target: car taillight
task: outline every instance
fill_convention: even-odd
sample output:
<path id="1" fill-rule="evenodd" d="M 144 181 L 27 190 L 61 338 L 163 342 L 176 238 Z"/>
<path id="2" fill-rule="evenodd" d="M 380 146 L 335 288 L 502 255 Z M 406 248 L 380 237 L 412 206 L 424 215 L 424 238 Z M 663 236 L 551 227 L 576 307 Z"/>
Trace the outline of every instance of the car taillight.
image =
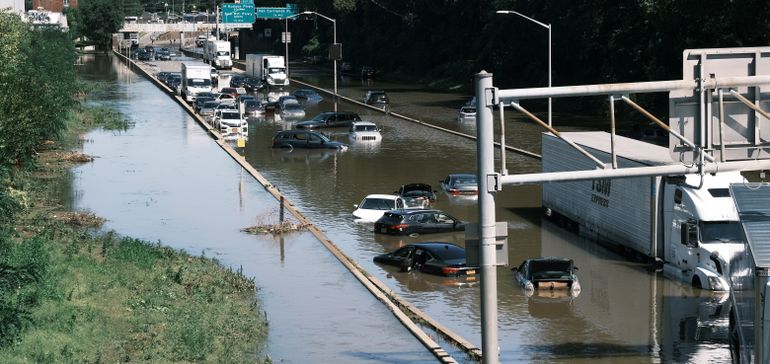
<path id="1" fill-rule="evenodd" d="M 454 195 L 459 194 L 460 194 L 460 191 L 457 189 L 453 189 L 455 188 L 451 189 L 450 188 L 449 192 Z"/>
<path id="2" fill-rule="evenodd" d="M 460 268 L 452 267 L 443 267 L 442 270 L 442 274 L 447 275 L 456 275 L 460 270 Z"/>
<path id="3" fill-rule="evenodd" d="M 402 230 L 408 227 L 410 225 L 406 224 L 398 224 L 390 227 L 391 230 Z"/>

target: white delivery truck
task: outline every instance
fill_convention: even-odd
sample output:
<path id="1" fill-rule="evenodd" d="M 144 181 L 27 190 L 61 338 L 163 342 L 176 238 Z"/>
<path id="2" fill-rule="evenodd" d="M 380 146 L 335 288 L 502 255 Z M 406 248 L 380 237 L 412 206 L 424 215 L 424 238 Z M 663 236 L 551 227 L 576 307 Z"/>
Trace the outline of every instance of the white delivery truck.
<path id="1" fill-rule="evenodd" d="M 246 73 L 251 76 L 259 78 L 269 86 L 274 87 L 283 87 L 289 85 L 289 81 L 285 67 L 285 61 L 283 56 L 279 56 L 267 54 L 246 54 L 245 60 Z"/>
<path id="2" fill-rule="evenodd" d="M 749 184 L 731 184 L 730 191 L 738 211 L 745 243 L 731 254 L 723 257 L 728 263 L 730 290 L 730 303 L 728 340 L 733 363 L 746 364 L 750 363 L 766 364 L 770 363 L 770 241 L 768 237 L 770 232 L 770 185 L 757 183 Z"/>
<path id="3" fill-rule="evenodd" d="M 212 84 L 211 79 L 211 67 L 207 65 L 185 63 L 181 63 L 181 82 L 179 88 L 179 93 L 186 101 L 191 102 L 195 100 L 198 93 L 203 92 L 211 92 L 211 88 Z"/>
<path id="4" fill-rule="evenodd" d="M 204 62 L 208 63 L 212 66 L 218 69 L 232 69 L 233 64 L 230 50 L 231 50 L 229 41 L 212 39 L 205 41 L 203 48 L 203 58 Z"/>
<path id="5" fill-rule="evenodd" d="M 668 276 L 708 290 L 729 291 L 724 257 L 743 244 L 736 209 L 728 190 L 730 183 L 741 183 L 746 180 L 737 172 L 725 172 L 720 174 L 692 175 L 672 177 L 639 177 L 552 183 L 543 185 L 542 202 L 546 215 L 560 220 L 577 229 L 581 235 L 652 261 L 663 262 L 664 273 Z M 553 134 L 545 133 L 542 139 L 542 172 L 585 170 L 595 169 L 594 162 Z M 618 168 L 668 165 L 675 163 L 666 148 L 624 137 L 615 136 Z M 611 163 L 610 134 L 603 132 L 569 132 L 560 134 L 578 145 L 603 162 Z"/>

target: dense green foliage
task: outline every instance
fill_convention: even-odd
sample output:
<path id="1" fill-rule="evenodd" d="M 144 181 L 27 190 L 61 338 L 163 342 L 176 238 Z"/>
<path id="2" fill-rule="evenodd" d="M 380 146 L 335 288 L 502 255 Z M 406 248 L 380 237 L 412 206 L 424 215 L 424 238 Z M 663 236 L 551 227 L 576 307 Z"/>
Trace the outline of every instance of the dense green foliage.
<path id="1" fill-rule="evenodd" d="M 74 48 L 67 34 L 52 30 L 31 31 L 15 14 L 0 11 L 0 73 L 0 165 L 19 164 L 29 160 L 33 150 L 45 140 L 57 137 L 64 127 L 68 111 L 77 105 L 73 99 L 77 85 L 73 65 L 75 58 Z"/>
<path id="2" fill-rule="evenodd" d="M 112 41 L 112 35 L 118 31 L 122 26 L 124 17 L 124 12 L 122 2 L 117 2 L 110 0 L 80 0 L 77 9 L 78 28 L 74 30 L 77 35 L 84 35 L 101 49 L 109 49 Z"/>
<path id="3" fill-rule="evenodd" d="M 301 9 L 314 10 L 337 20 L 338 36 L 343 46 L 345 60 L 358 64 L 371 64 L 385 71 L 434 82 L 447 86 L 458 85 L 469 88 L 475 73 L 484 70 L 494 73 L 496 86 L 505 87 L 531 87 L 548 85 L 548 29 L 515 15 L 496 14 L 495 10 L 514 10 L 552 26 L 553 85 L 562 85 L 676 79 L 681 77 L 682 51 L 686 49 L 767 45 L 770 40 L 770 23 L 764 20 L 770 15 L 770 2 L 762 0 L 727 1 L 708 0 L 662 1 L 658 0 L 602 1 L 571 0 L 567 1 L 499 0 L 458 1 L 454 0 L 337 0 L 331 1 L 303 0 L 297 2 Z M 332 38 L 330 24 L 297 21 L 293 27 L 296 50 L 313 36 L 319 36 L 323 48 Z"/>

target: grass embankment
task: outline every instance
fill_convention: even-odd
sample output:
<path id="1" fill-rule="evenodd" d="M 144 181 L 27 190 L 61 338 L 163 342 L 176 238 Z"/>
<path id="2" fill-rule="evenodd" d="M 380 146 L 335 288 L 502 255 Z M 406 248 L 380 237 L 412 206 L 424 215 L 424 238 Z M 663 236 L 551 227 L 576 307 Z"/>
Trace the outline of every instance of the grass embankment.
<path id="1" fill-rule="evenodd" d="M 241 274 L 223 268 L 212 260 L 193 256 L 162 246 L 95 230 L 103 221 L 92 214 L 65 211 L 58 199 L 61 181 L 66 181 L 69 169 L 79 161 L 89 160 L 87 156 L 69 152 L 83 131 L 95 127 L 125 129 L 130 127 L 120 115 L 107 109 L 83 108 L 72 117 L 63 141 L 45 143 L 36 160 L 36 168 L 13 171 L 2 179 L 4 187 L 24 207 L 15 220 L 0 227 L 0 363 L 42 362 L 204 362 L 239 363 L 260 361 L 260 353 L 267 329 L 267 323 L 255 297 L 255 282 Z"/>

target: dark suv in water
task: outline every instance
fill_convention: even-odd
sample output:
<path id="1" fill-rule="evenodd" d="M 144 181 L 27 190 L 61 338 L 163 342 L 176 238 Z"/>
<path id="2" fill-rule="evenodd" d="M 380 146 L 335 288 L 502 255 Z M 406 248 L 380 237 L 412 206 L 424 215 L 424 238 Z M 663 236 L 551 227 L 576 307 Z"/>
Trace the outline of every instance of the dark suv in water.
<path id="1" fill-rule="evenodd" d="M 334 127 L 350 127 L 354 121 L 361 121 L 360 116 L 354 112 L 333 112 L 322 112 L 309 120 L 298 122 L 295 127 L 301 129 L 305 128 L 309 129 L 311 128 Z"/>
<path id="2" fill-rule="evenodd" d="M 368 91 L 363 100 L 365 104 L 377 106 L 386 106 L 390 103 L 387 95 L 385 91 L 377 90 L 375 91 Z"/>
<path id="3" fill-rule="evenodd" d="M 442 211 L 430 209 L 398 209 L 385 212 L 383 216 L 375 222 L 374 228 L 374 232 L 380 234 L 404 235 L 417 234 L 438 233 L 464 230 L 466 223 L 455 218 Z"/>
<path id="4" fill-rule="evenodd" d="M 272 148 L 297 148 L 320 149 L 347 149 L 346 145 L 337 141 L 333 141 L 321 133 L 307 130 L 287 130 L 276 133 L 272 140 Z"/>

